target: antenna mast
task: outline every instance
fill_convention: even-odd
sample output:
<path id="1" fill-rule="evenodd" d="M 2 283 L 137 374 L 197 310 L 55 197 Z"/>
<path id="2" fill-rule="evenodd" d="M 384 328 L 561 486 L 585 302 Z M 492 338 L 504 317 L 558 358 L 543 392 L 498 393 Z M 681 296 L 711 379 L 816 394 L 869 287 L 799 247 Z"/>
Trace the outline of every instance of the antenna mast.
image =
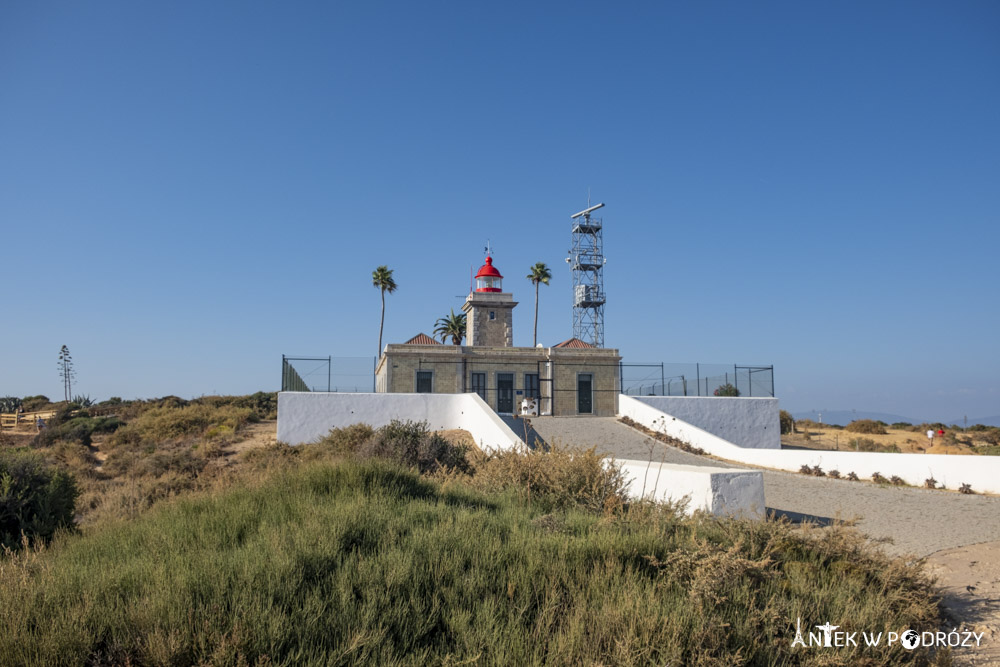
<path id="1" fill-rule="evenodd" d="M 603 219 L 591 217 L 593 212 L 605 206 L 603 202 L 590 207 L 588 190 L 588 208 L 571 216 L 573 221 L 572 232 L 572 247 L 566 260 L 570 265 L 573 281 L 573 336 L 600 348 L 604 348 L 604 307 L 606 300 L 603 279 L 603 269 L 606 259 L 603 254 Z"/>

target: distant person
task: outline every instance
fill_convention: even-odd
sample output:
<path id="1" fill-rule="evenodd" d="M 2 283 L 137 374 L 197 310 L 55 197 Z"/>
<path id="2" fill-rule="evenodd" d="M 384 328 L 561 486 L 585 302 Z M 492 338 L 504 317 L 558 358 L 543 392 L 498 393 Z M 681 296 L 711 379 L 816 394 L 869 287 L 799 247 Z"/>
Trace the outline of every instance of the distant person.
<path id="1" fill-rule="evenodd" d="M 937 437 L 942 438 L 945 436 L 945 432 L 944 429 L 939 429 L 937 433 Z"/>
<path id="2" fill-rule="evenodd" d="M 45 428 L 45 424 L 44 420 L 40 417 L 39 416 L 36 420 L 36 430 L 39 432 Z"/>
<path id="3" fill-rule="evenodd" d="M 927 436 L 932 445 L 935 434 L 935 433 L 933 429 L 929 429 L 927 432 Z"/>

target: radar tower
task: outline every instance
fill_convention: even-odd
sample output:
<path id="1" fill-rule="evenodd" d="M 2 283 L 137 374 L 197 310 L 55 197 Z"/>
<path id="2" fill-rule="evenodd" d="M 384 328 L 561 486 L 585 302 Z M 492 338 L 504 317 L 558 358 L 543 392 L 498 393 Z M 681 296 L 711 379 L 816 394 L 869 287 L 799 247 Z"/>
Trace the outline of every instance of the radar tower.
<path id="1" fill-rule="evenodd" d="M 572 270 L 573 284 L 573 336 L 598 348 L 604 348 L 604 307 L 606 300 L 603 278 L 603 267 L 607 260 L 603 254 L 602 219 L 593 217 L 592 213 L 606 205 L 602 203 L 590 206 L 588 200 L 588 208 L 571 216 L 572 223 L 572 247 L 566 260 Z"/>

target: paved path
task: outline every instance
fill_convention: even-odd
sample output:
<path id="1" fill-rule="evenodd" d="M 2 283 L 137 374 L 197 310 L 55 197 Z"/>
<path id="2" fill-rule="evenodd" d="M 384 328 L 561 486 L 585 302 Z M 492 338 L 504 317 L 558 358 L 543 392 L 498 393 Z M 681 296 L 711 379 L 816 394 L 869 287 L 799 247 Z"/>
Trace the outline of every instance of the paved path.
<path id="1" fill-rule="evenodd" d="M 961 494 L 905 487 L 880 487 L 867 482 L 852 482 L 764 470 L 765 497 L 768 508 L 793 518 L 811 518 L 821 523 L 827 523 L 834 518 L 849 519 L 859 517 L 858 528 L 871 537 L 892 539 L 887 548 L 892 553 L 925 556 L 940 550 L 991 541 L 1000 540 L 1000 497 Z M 654 460 L 672 463 L 726 467 L 752 467 L 690 454 L 664 444 L 611 418 L 540 417 L 531 419 L 532 426 L 546 443 L 585 448 L 595 446 L 600 451 L 621 459 Z"/>

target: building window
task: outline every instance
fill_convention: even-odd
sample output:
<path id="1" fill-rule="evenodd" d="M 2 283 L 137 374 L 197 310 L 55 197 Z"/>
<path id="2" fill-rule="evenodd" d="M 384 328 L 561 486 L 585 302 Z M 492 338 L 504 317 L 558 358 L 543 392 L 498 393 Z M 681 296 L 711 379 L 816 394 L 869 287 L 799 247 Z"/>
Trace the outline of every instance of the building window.
<path id="1" fill-rule="evenodd" d="M 524 394 L 525 398 L 533 398 L 538 399 L 540 398 L 539 387 L 539 375 L 536 373 L 532 374 L 524 374 Z"/>
<path id="2" fill-rule="evenodd" d="M 577 378 L 577 399 L 578 403 L 577 410 L 578 414 L 593 414 L 593 374 L 589 373 L 578 373 Z"/>
<path id="3" fill-rule="evenodd" d="M 433 371 L 416 371 L 416 393 L 432 393 L 433 391 L 432 385 Z"/>
<path id="4" fill-rule="evenodd" d="M 496 315 L 495 311 L 489 311 L 489 320 L 495 320 L 496 316 Z"/>
<path id="5" fill-rule="evenodd" d="M 472 391 L 478 394 L 485 401 L 487 397 L 486 394 L 486 373 L 482 372 L 473 372 L 471 375 L 471 387 Z"/>

